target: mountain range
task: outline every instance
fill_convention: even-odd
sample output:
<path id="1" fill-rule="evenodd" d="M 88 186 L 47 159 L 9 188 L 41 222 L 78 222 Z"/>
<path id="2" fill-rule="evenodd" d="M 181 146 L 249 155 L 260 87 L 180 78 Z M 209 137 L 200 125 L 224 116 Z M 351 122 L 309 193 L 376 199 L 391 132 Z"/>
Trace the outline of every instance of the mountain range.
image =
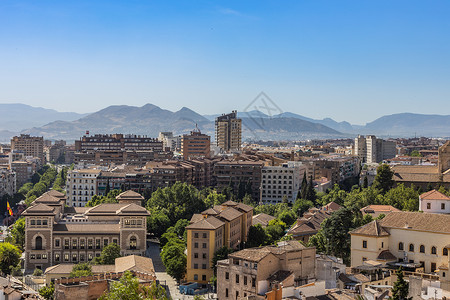
<path id="1" fill-rule="evenodd" d="M 91 134 L 98 133 L 132 133 L 156 137 L 160 131 L 171 131 L 175 134 L 184 134 L 194 129 L 196 125 L 205 133 L 214 136 L 214 120 L 219 115 L 201 115 L 185 106 L 176 112 L 169 111 L 152 104 L 147 104 L 141 107 L 122 105 L 110 106 L 90 114 L 80 114 L 68 112 L 59 112 L 49 109 L 33 107 L 22 104 L 0 104 L 0 141 L 9 141 L 11 136 L 21 133 L 42 136 L 47 139 L 63 139 L 69 141 L 79 139 L 88 129 Z M 450 115 L 431 115 L 404 113 L 384 116 L 364 125 L 353 125 L 348 122 L 338 122 L 330 118 L 318 120 L 289 112 L 285 112 L 271 116 L 255 110 L 247 112 L 238 112 L 238 117 L 242 119 L 243 127 L 243 140 L 249 139 L 256 140 L 296 140 L 353 137 L 358 134 L 374 134 L 380 136 L 402 137 L 421 136 L 444 137 L 450 136 Z"/>

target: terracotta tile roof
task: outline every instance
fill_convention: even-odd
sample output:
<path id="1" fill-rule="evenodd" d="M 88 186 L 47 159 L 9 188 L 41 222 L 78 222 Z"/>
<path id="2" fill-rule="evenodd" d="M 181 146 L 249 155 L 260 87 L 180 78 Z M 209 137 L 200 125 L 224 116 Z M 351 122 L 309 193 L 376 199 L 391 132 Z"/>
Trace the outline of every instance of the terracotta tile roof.
<path id="1" fill-rule="evenodd" d="M 324 206 L 322 206 L 322 210 L 331 211 L 335 211 L 339 210 L 342 206 L 341 206 L 333 201 Z"/>
<path id="2" fill-rule="evenodd" d="M 234 258 L 243 259 L 249 261 L 258 262 L 260 261 L 268 255 L 272 253 L 271 252 L 267 247 L 262 247 L 264 248 L 250 248 L 235 252 L 229 255 L 229 257 Z"/>
<path id="3" fill-rule="evenodd" d="M 261 224 L 263 227 L 267 226 L 270 221 L 275 219 L 276 218 L 272 216 L 267 214 L 261 213 L 252 217 L 252 225 Z"/>
<path id="4" fill-rule="evenodd" d="M 118 209 L 116 213 L 118 215 L 134 215 L 132 216 L 141 215 L 139 216 L 146 215 L 150 215 L 146 208 L 143 207 L 134 203 L 130 203 Z"/>
<path id="5" fill-rule="evenodd" d="M 360 211 L 364 213 L 384 212 L 399 211 L 401 211 L 400 210 L 390 205 L 369 205 L 367 206 L 362 208 Z"/>
<path id="6" fill-rule="evenodd" d="M 69 263 L 65 263 L 49 267 L 45 270 L 44 274 L 65 274 L 69 275 L 71 273 L 72 269 L 75 264 Z M 96 274 L 115 272 L 115 266 L 113 265 L 91 265 L 93 274 Z"/>
<path id="7" fill-rule="evenodd" d="M 144 197 L 140 194 L 134 191 L 130 190 L 123 192 L 117 196 L 116 197 L 117 200 L 132 200 L 136 199 L 140 200 L 144 200 Z"/>
<path id="8" fill-rule="evenodd" d="M 218 228 L 224 225 L 225 223 L 215 217 L 210 216 L 212 217 L 205 218 L 201 218 L 203 219 L 187 226 L 186 229 L 191 229 L 196 230 L 194 229 L 201 230 L 213 230 Z"/>
<path id="9" fill-rule="evenodd" d="M 218 215 L 220 211 L 216 211 L 214 208 L 210 208 L 202 212 L 202 214 L 211 215 Z"/>
<path id="10" fill-rule="evenodd" d="M 129 270 L 130 270 L 147 273 L 150 274 L 154 274 L 155 272 L 154 266 L 151 258 L 144 257 L 135 255 L 129 255 L 131 256 L 120 257 L 115 259 L 115 272 L 123 272 Z"/>
<path id="11" fill-rule="evenodd" d="M 218 216 L 228 221 L 231 221 L 241 216 L 242 214 L 243 213 L 231 207 L 228 207 L 228 208 L 222 211 Z"/>
<path id="12" fill-rule="evenodd" d="M 381 225 L 386 228 L 399 228 L 403 229 L 407 228 L 413 230 L 433 232 L 444 233 L 450 233 L 450 214 L 437 214 L 414 212 L 406 212 L 402 211 L 400 212 L 392 212 L 386 215 L 387 216 L 380 221 Z"/>
<path id="13" fill-rule="evenodd" d="M 51 189 L 51 190 L 47 192 L 48 195 L 59 198 L 65 198 L 65 194 L 60 192 L 56 190 Z"/>
<path id="14" fill-rule="evenodd" d="M 21 214 L 25 216 L 28 215 L 43 215 L 41 214 L 50 215 L 55 214 L 54 212 L 54 208 L 42 203 L 38 203 L 26 209 L 26 210 Z"/>
<path id="15" fill-rule="evenodd" d="M 202 214 L 194 214 L 191 219 L 190 221 L 190 225 L 191 224 L 195 223 L 203 219 L 204 218 Z"/>
<path id="16" fill-rule="evenodd" d="M 386 236 L 391 235 L 380 225 L 379 220 L 375 220 L 354 230 L 350 232 L 350 234 L 354 234 L 370 236 Z"/>
<path id="17" fill-rule="evenodd" d="M 235 206 L 239 203 L 230 200 L 225 202 L 221 205 L 226 206 Z"/>
<path id="18" fill-rule="evenodd" d="M 421 200 L 446 200 L 450 201 L 450 197 L 434 189 L 428 192 L 421 194 L 420 197 Z"/>
<path id="19" fill-rule="evenodd" d="M 250 206 L 243 203 L 239 203 L 234 207 L 237 208 L 237 209 L 245 212 L 249 212 L 254 209 Z"/>
<path id="20" fill-rule="evenodd" d="M 393 172 L 394 170 L 393 180 L 397 182 L 436 182 L 440 181 L 440 175 L 437 166 L 407 166 L 397 165 L 392 167 Z M 445 179 L 444 177 L 444 181 L 447 182 Z"/>
<path id="21" fill-rule="evenodd" d="M 33 203 L 58 203 L 62 200 L 60 198 L 51 195 L 50 192 L 46 192 L 39 197 L 34 200 Z"/>

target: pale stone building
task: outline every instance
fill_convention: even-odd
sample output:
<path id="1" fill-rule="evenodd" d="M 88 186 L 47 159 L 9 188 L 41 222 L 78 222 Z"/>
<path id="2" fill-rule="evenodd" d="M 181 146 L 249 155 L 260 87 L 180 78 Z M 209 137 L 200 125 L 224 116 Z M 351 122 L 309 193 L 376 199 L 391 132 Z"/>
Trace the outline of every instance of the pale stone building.
<path id="1" fill-rule="evenodd" d="M 146 222 L 149 213 L 145 208 L 129 201 L 110 204 L 103 204 L 93 207 L 65 207 L 66 199 L 64 194 L 51 190 L 35 200 L 32 205 L 21 214 L 25 217 L 25 270 L 30 272 L 37 268 L 44 269 L 60 263 L 72 263 L 87 262 L 100 255 L 103 248 L 109 244 L 114 243 L 120 246 L 122 255 L 144 255 L 146 250 L 146 235 L 147 231 Z"/>
<path id="2" fill-rule="evenodd" d="M 316 249 L 304 246 L 296 241 L 288 241 L 286 242 L 281 242 L 276 246 L 270 246 L 246 249 L 230 254 L 228 259 L 219 261 L 217 265 L 217 291 L 218 299 L 244 299 L 246 297 L 256 297 L 254 299 L 265 299 L 264 295 L 280 284 L 284 287 L 293 286 L 300 286 L 314 280 L 315 276 L 315 259 Z"/>
<path id="3" fill-rule="evenodd" d="M 419 210 L 425 212 L 429 213 L 433 213 L 450 214 L 450 197 L 435 190 L 433 190 L 419 196 Z"/>
<path id="4" fill-rule="evenodd" d="M 84 207 L 89 200 L 95 195 L 98 194 L 97 187 L 97 177 L 101 174 L 101 170 L 97 169 L 74 169 L 68 171 L 67 176 L 66 189 L 67 191 L 68 201 L 67 205 L 72 206 Z"/>
<path id="5" fill-rule="evenodd" d="M 438 269 L 448 269 L 449 265 L 449 257 L 448 253 L 450 246 L 450 215 L 400 211 L 389 213 L 386 217 L 381 220 L 376 220 L 350 232 L 351 236 L 351 266 L 357 266 L 362 265 L 364 261 L 369 260 L 377 261 L 387 263 L 405 263 L 414 266 L 423 266 L 425 273 L 431 273 L 438 272 Z"/>

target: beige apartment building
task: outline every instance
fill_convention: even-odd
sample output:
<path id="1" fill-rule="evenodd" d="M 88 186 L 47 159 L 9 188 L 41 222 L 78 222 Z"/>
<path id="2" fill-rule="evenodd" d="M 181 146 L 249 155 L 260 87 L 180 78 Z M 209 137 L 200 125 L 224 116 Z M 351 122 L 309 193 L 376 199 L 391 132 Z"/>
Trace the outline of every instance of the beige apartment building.
<path id="1" fill-rule="evenodd" d="M 16 151 L 23 152 L 27 156 L 38 157 L 41 161 L 41 163 L 44 163 L 44 141 L 43 137 L 37 137 L 31 136 L 27 134 L 22 134 L 19 136 L 14 136 L 11 140 L 11 151 Z"/>
<path id="2" fill-rule="evenodd" d="M 237 111 L 233 110 L 231 114 L 223 114 L 215 119 L 215 132 L 216 144 L 222 151 L 227 152 L 241 151 L 242 128 L 242 120 L 237 118 Z"/>
<path id="3" fill-rule="evenodd" d="M 187 134 L 183 135 L 181 142 L 181 154 L 185 160 L 202 157 L 206 157 L 206 158 L 210 157 L 210 136 L 201 133 L 198 128 L 193 131 L 188 135 Z"/>
<path id="4" fill-rule="evenodd" d="M 251 299 L 264 299 L 267 292 L 280 285 L 284 288 L 298 286 L 308 283 L 315 279 L 315 261 L 316 249 L 313 247 L 305 247 L 297 241 L 287 241 L 278 243 L 278 246 L 270 246 L 246 249 L 230 254 L 228 259 L 219 261 L 217 265 L 217 291 L 218 299 L 248 299 L 245 297 L 255 297 Z"/>
<path id="5" fill-rule="evenodd" d="M 450 215 L 415 212 L 410 212 L 398 211 L 387 214 L 385 218 L 371 222 L 350 232 L 351 236 L 351 266 L 357 266 L 362 265 L 364 261 L 369 260 L 377 261 L 386 263 L 391 262 L 399 262 L 415 264 L 424 268 L 424 272 L 429 273 L 438 272 L 438 269 L 448 270 L 449 265 L 450 233 Z"/>
<path id="6" fill-rule="evenodd" d="M 101 173 L 101 169 L 74 169 L 68 171 L 67 176 L 66 188 L 67 192 L 68 204 L 69 206 L 73 206 L 84 207 L 88 201 L 90 201 L 93 196 L 97 194 L 97 178 Z"/>
<path id="7" fill-rule="evenodd" d="M 124 192 L 117 197 L 119 203 L 109 204 L 103 204 L 93 207 L 66 207 L 66 198 L 64 194 L 51 190 L 35 200 L 32 205 L 21 214 L 25 217 L 25 270 L 30 273 L 36 268 L 45 269 L 51 266 L 62 263 L 74 263 L 87 262 L 100 255 L 103 248 L 111 243 L 119 244 L 122 256 L 129 255 L 144 255 L 146 250 L 146 220 L 149 215 L 148 211 L 139 204 L 143 197 L 129 197 L 129 192 Z"/>
<path id="8" fill-rule="evenodd" d="M 232 201 L 228 201 L 220 205 L 206 210 L 200 214 L 195 214 L 191 220 L 191 224 L 186 227 L 187 233 L 187 271 L 186 278 L 189 282 L 193 281 L 206 284 L 213 275 L 213 270 L 212 259 L 215 252 L 219 249 L 225 246 L 232 249 L 238 249 L 241 245 L 247 241 L 248 230 L 252 224 L 253 208 L 242 203 L 237 203 Z"/>

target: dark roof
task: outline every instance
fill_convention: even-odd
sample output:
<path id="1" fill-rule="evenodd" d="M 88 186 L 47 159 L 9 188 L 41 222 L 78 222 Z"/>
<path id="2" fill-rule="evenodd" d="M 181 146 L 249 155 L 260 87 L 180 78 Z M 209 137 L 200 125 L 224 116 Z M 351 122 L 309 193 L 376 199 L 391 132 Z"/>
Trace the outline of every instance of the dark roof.
<path id="1" fill-rule="evenodd" d="M 252 217 L 252 225 L 261 224 L 263 227 L 267 226 L 270 221 L 275 219 L 276 218 L 272 216 L 267 214 L 261 213 Z"/>
<path id="2" fill-rule="evenodd" d="M 276 272 L 268 277 L 267 280 L 270 282 L 281 282 L 288 278 L 293 273 L 292 271 L 280 270 Z"/>
<path id="3" fill-rule="evenodd" d="M 228 221 L 231 221 L 241 216 L 242 214 L 242 213 L 235 209 L 231 207 L 229 207 L 227 208 L 221 212 L 220 213 L 218 216 Z"/>
<path id="4" fill-rule="evenodd" d="M 249 212 L 253 210 L 253 207 L 250 206 L 243 203 L 239 203 L 234 207 L 237 208 L 239 210 L 241 210 L 245 212 Z"/>
<path id="5" fill-rule="evenodd" d="M 22 214 L 22 215 L 26 216 L 27 215 L 55 215 L 54 210 L 54 208 L 42 203 L 38 203 L 26 209 Z"/>
<path id="6" fill-rule="evenodd" d="M 90 233 L 94 234 L 97 233 L 101 233 L 119 234 L 120 228 L 120 224 L 104 224 L 82 223 L 66 223 L 62 224 L 55 224 L 53 227 L 53 234 L 64 233 L 62 234 L 74 233 L 72 234 L 83 233 Z"/>
<path id="7" fill-rule="evenodd" d="M 379 260 L 391 261 L 392 260 L 397 260 L 397 259 L 389 250 L 385 250 L 381 252 L 380 253 L 377 258 Z"/>
<path id="8" fill-rule="evenodd" d="M 123 192 L 117 196 L 116 197 L 117 200 L 144 200 L 144 197 L 140 194 L 134 191 L 130 190 Z"/>

